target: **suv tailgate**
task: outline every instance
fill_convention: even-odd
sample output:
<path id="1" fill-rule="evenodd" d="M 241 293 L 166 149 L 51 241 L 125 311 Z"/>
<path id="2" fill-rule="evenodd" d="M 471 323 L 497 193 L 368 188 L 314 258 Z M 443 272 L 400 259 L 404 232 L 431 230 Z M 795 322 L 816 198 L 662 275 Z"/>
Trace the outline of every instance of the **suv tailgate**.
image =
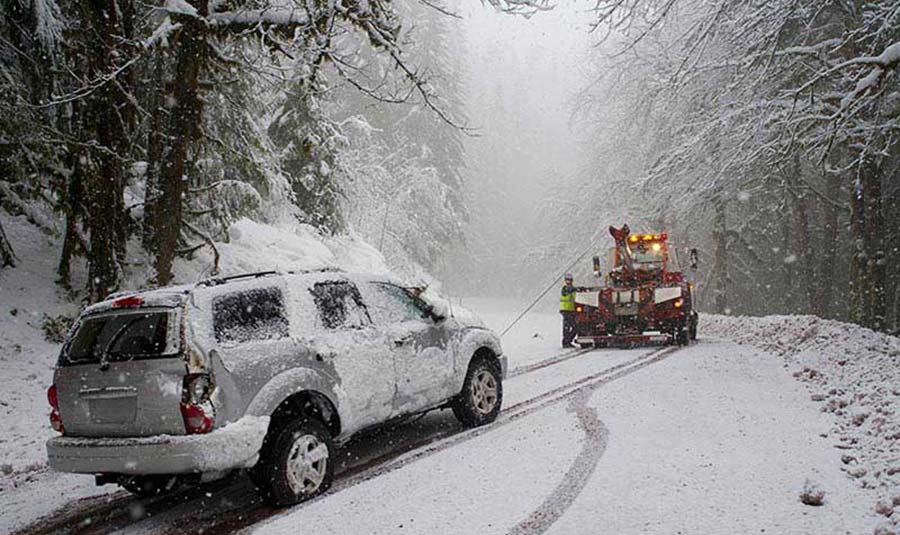
<path id="1" fill-rule="evenodd" d="M 186 366 L 181 356 L 179 334 L 180 310 L 171 308 L 155 309 L 132 309 L 93 315 L 81 319 L 74 334 L 63 349 L 54 378 L 58 394 L 60 415 L 67 435 L 91 437 L 129 437 L 185 433 L 180 406 Z"/>

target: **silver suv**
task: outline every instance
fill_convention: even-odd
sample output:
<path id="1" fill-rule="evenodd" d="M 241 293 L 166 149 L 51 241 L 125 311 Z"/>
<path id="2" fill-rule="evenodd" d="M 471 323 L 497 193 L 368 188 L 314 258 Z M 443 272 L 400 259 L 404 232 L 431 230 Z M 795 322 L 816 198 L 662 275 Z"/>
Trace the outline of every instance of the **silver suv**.
<path id="1" fill-rule="evenodd" d="M 50 467 L 60 471 L 97 475 L 98 484 L 114 482 L 137 494 L 148 495 L 245 467 L 264 496 L 277 505 L 293 504 L 323 492 L 331 483 L 335 449 L 361 430 L 436 408 L 450 408 L 466 427 L 492 422 L 500 411 L 506 364 L 497 335 L 456 311 L 444 300 L 380 277 L 323 271 L 295 273 L 262 273 L 208 280 L 198 284 L 116 296 L 83 310 L 62 349 L 48 396 L 52 408 L 51 425 L 63 435 L 47 441 Z"/>

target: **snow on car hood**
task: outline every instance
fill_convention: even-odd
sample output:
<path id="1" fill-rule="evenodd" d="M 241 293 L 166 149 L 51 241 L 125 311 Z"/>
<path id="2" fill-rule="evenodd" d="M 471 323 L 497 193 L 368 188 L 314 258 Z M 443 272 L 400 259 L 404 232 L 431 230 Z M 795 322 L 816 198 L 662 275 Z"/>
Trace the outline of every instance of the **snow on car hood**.
<path id="1" fill-rule="evenodd" d="M 450 299 L 443 296 L 429 286 L 422 292 L 419 296 L 424 302 L 432 307 L 434 314 L 450 319 L 451 318 L 457 322 L 460 326 L 469 327 L 487 328 L 485 324 L 480 317 L 473 312 L 458 304 L 453 304 Z"/>

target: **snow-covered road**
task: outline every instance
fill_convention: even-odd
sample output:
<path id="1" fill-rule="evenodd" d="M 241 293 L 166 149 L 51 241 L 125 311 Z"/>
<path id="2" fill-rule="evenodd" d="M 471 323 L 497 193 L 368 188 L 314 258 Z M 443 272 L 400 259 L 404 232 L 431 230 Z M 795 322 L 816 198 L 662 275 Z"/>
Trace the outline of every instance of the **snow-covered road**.
<path id="1" fill-rule="evenodd" d="M 256 533 L 293 533 L 300 526 L 315 526 L 317 533 L 663 533 L 864 533 L 873 529 L 861 496 L 839 469 L 839 454 L 823 436 L 828 424 L 802 389 L 774 360 L 764 367 L 732 343 L 705 340 L 699 345 L 674 352 L 655 352 L 639 361 L 651 364 L 637 367 L 633 364 L 567 391 L 572 394 L 512 421 L 506 419 L 474 437 L 312 503 L 284 513 L 256 528 Z M 601 368 L 612 368 L 635 353 L 605 350 L 582 354 L 577 358 L 540 370 L 548 375 L 538 380 L 537 374 L 509 380 L 510 399 L 539 382 L 550 392 L 554 376 L 593 375 Z M 801 504 L 798 496 L 807 478 L 826 490 L 826 506 L 815 508 Z"/>
<path id="2" fill-rule="evenodd" d="M 234 477 L 166 498 L 141 501 L 120 492 L 75 501 L 76 497 L 101 493 L 82 478 L 39 472 L 16 487 L 0 491 L 0 532 L 22 527 L 26 533 L 69 532 L 224 533 L 242 529 L 264 534 L 294 533 L 308 529 L 321 533 L 704 533 L 871 533 L 876 521 L 865 498 L 840 469 L 840 453 L 828 436 L 829 422 L 805 390 L 782 366 L 781 361 L 727 341 L 707 338 L 688 348 L 647 348 L 627 350 L 559 351 L 557 314 L 536 312 L 503 339 L 512 366 L 505 387 L 504 412 L 493 426 L 463 431 L 446 412 L 431 415 L 415 423 L 380 432 L 351 443 L 342 451 L 333 490 L 315 501 L 282 511 L 262 506 L 245 477 Z M 499 331 L 514 308 L 500 303 L 470 303 Z M 822 508 L 801 504 L 798 494 L 808 479 L 827 492 Z M 68 501 L 66 509 L 32 523 Z"/>

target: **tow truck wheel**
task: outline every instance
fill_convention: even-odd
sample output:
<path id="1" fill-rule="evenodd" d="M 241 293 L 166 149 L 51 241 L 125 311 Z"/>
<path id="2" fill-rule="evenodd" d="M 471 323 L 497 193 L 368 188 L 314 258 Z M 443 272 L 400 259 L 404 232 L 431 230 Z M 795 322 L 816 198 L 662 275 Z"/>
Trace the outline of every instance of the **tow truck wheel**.
<path id="1" fill-rule="evenodd" d="M 499 366 L 494 362 L 479 357 L 475 357 L 469 367 L 462 390 L 451 407 L 456 418 L 466 427 L 476 427 L 493 422 L 500 412 L 502 400 L 502 381 Z"/>
<path id="2" fill-rule="evenodd" d="M 313 417 L 302 416 L 285 424 L 272 438 L 271 444 L 264 447 L 259 460 L 251 474 L 251 478 L 267 501 L 278 506 L 293 505 L 317 496 L 329 488 L 333 479 L 334 449 L 330 433 L 322 422 Z"/>
<path id="3" fill-rule="evenodd" d="M 690 339 L 688 327 L 682 327 L 678 328 L 675 334 L 675 340 L 678 346 L 685 346 L 690 343 Z"/>

